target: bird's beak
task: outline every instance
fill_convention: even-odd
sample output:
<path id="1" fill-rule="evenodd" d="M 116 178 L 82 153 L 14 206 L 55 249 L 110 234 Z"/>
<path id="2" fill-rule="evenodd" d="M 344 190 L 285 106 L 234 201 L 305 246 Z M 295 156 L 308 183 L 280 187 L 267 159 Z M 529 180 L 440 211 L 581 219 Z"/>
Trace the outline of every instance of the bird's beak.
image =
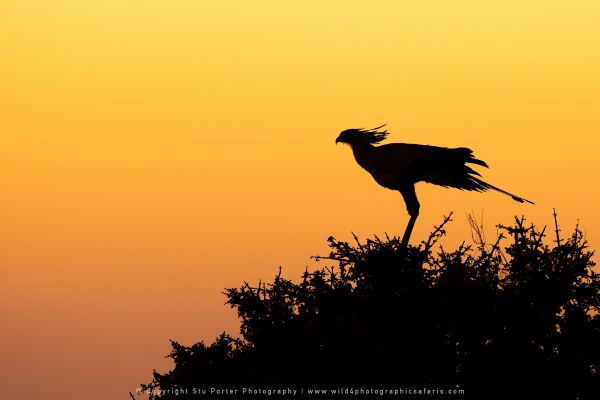
<path id="1" fill-rule="evenodd" d="M 339 136 L 338 139 L 337 137 L 335 142 L 336 144 L 340 142 Z"/>

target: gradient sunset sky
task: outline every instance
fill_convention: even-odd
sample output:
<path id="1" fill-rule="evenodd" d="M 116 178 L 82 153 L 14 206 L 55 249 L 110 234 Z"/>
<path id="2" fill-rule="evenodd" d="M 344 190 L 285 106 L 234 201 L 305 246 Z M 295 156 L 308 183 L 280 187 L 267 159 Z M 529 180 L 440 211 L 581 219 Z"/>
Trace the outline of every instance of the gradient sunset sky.
<path id="1" fill-rule="evenodd" d="M 333 143 L 340 130 L 388 124 L 389 141 L 469 147 L 492 167 L 482 172 L 486 181 L 536 202 L 525 206 L 497 193 L 469 193 L 422 184 L 416 185 L 422 208 L 411 242 L 419 241 L 452 210 L 456 213 L 445 243 L 450 247 L 471 238 L 465 213 L 482 214 L 488 238 L 495 238 L 497 223 L 511 224 L 513 216 L 524 214 L 531 223 L 552 224 L 552 208 L 556 208 L 565 234 L 579 221 L 592 247 L 600 245 L 599 176 L 600 164 L 600 1 L 466 0 L 362 1 L 54 0 L 20 0 L 0 3 L 0 222 L 0 338 L 0 384 L 2 399 L 119 399 L 151 379 L 152 369 L 168 370 L 169 338 L 190 345 L 200 340 L 211 341 L 222 331 L 238 334 L 237 316 L 224 304 L 223 288 L 274 277 L 280 264 L 286 277 L 297 279 L 302 271 L 319 266 L 308 257 L 327 253 L 326 239 L 402 233 L 408 217 L 400 194 L 379 187 L 354 161 L 349 148 Z"/>

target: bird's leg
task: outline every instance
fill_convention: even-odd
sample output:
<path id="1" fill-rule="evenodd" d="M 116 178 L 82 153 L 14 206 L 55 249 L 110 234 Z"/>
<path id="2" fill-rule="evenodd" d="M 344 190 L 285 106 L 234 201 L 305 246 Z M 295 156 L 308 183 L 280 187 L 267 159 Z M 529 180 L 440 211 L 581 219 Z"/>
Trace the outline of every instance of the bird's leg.
<path id="1" fill-rule="evenodd" d="M 401 244 L 403 247 L 407 247 L 409 242 L 412 231 L 419 213 L 420 205 L 416 196 L 415 187 L 414 189 L 414 185 L 407 185 L 400 190 L 406 204 L 410 219 L 405 230 L 402 240 Z"/>
<path id="2" fill-rule="evenodd" d="M 414 225 L 419 214 L 415 214 L 410 216 L 410 219 L 406 227 L 402 240 L 401 244 L 403 247 L 407 247 Z"/>

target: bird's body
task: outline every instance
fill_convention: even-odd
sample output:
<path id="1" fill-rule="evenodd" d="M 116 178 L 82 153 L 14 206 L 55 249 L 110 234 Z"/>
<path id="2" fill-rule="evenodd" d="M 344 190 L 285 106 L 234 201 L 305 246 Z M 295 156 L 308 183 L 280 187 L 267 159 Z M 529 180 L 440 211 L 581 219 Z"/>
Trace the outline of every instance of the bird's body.
<path id="1" fill-rule="evenodd" d="M 386 139 L 388 131 L 378 131 L 380 127 L 369 130 L 353 129 L 344 130 L 335 141 L 346 143 L 351 146 L 355 159 L 360 166 L 370 173 L 378 184 L 389 189 L 400 191 L 405 201 L 411 220 L 407 229 L 408 237 L 419 212 L 420 206 L 416 196 L 414 183 L 422 181 L 445 187 L 450 187 L 462 190 L 479 191 L 495 190 L 510 196 L 516 201 L 533 203 L 521 197 L 512 194 L 487 183 L 480 179 L 480 174 L 466 164 L 473 164 L 488 167 L 485 162 L 475 158 L 471 149 L 462 147 L 458 148 L 450 148 L 416 144 L 394 143 L 377 146 L 372 145 Z M 408 240 L 406 234 L 403 242 Z"/>

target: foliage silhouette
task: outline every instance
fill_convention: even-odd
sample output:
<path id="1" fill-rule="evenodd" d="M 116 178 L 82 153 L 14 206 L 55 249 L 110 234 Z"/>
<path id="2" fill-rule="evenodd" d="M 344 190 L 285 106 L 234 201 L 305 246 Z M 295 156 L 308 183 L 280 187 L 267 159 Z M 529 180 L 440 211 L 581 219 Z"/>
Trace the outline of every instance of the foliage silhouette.
<path id="1" fill-rule="evenodd" d="M 224 333 L 211 344 L 198 343 L 188 347 L 173 341 L 171 355 L 176 367 L 166 373 L 154 372 L 153 382 L 142 386 L 145 390 L 158 388 L 172 392 L 150 395 L 152 399 L 195 398 L 172 394 L 177 389 L 226 385 L 230 387 L 339 387 L 374 386 L 379 387 L 465 389 L 465 398 L 514 399 L 596 399 L 600 397 L 600 281 L 582 232 L 577 226 L 570 237 L 561 239 L 556 225 L 556 241 L 552 246 L 544 243 L 545 231 L 525 224 L 524 218 L 515 218 L 514 226 L 499 226 L 502 232 L 495 243 L 487 244 L 475 225 L 475 246 L 463 245 L 449 253 L 437 244 L 450 217 L 446 219 L 420 246 L 403 246 L 398 238 L 376 238 L 352 244 L 329 237 L 330 256 L 314 258 L 337 264 L 303 274 L 299 284 L 283 278 L 280 271 L 272 283 L 253 287 L 246 282 L 241 288 L 226 289 L 227 303 L 236 309 L 241 320 L 241 338 L 234 338 Z M 509 243 L 502 251 L 503 240 Z"/>

